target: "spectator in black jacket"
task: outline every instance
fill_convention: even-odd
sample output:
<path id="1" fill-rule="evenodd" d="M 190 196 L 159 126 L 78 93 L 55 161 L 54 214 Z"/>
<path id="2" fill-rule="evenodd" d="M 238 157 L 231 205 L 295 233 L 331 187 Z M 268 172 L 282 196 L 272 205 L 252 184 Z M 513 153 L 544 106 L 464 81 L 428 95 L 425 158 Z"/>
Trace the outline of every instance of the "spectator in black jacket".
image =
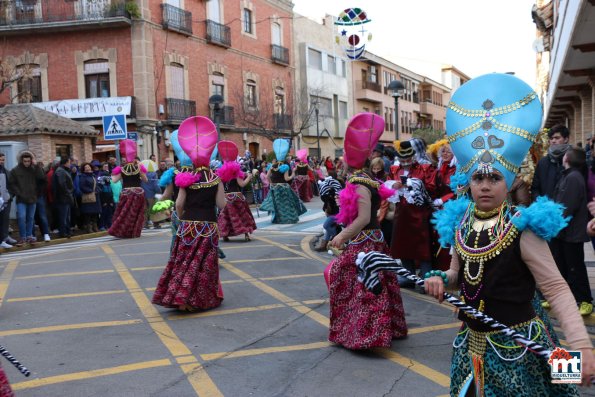
<path id="1" fill-rule="evenodd" d="M 548 150 L 548 154 L 539 161 L 535 169 L 531 190 L 533 200 L 540 196 L 546 196 L 552 200 L 554 197 L 554 191 L 563 170 L 562 160 L 565 153 L 570 147 L 568 144 L 569 138 L 569 129 L 562 125 L 556 125 L 549 130 L 548 134 L 550 146 Z"/>
<path id="2" fill-rule="evenodd" d="M 57 209 L 59 230 L 60 237 L 71 237 L 71 222 L 70 217 L 71 207 L 74 203 L 74 186 L 71 174 L 70 159 L 64 156 L 60 161 L 60 165 L 54 173 L 52 183 L 53 196 L 55 205 Z"/>
<path id="3" fill-rule="evenodd" d="M 564 216 L 571 216 L 569 223 L 550 243 L 550 248 L 555 261 L 562 275 L 567 282 L 576 300 L 581 315 L 590 315 L 593 308 L 589 281 L 584 260 L 584 243 L 589 241 L 587 233 L 588 213 L 585 181 L 583 172 L 586 165 L 585 151 L 580 148 L 569 148 L 563 158 L 564 171 L 555 189 L 554 200 L 565 206 Z"/>
<path id="4" fill-rule="evenodd" d="M 5 154 L 0 152 L 0 248 L 12 248 L 11 241 L 16 244 L 16 240 L 11 240 L 8 233 L 9 231 L 9 219 L 11 204 L 11 198 L 8 189 L 8 173 L 4 166 L 5 158 Z"/>

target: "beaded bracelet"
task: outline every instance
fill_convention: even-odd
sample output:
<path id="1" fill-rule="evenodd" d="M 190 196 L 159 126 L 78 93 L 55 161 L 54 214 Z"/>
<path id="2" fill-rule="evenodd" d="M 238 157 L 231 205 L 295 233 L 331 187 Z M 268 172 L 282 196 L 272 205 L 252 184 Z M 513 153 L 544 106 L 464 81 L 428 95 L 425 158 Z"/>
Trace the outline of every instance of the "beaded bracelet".
<path id="1" fill-rule="evenodd" d="M 425 273 L 424 278 L 425 279 L 435 276 L 440 276 L 443 280 L 445 286 L 449 285 L 448 284 L 448 278 L 445 272 L 444 271 L 436 270 L 432 270 L 430 271 Z"/>

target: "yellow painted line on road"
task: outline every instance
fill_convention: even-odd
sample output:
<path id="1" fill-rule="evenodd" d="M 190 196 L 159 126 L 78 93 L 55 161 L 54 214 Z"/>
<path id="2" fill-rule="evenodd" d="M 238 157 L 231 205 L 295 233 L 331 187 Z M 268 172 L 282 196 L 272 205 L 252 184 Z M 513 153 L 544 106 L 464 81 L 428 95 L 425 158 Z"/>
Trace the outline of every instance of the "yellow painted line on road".
<path id="1" fill-rule="evenodd" d="M 146 369 L 169 366 L 173 364 L 170 359 L 163 359 L 162 360 L 158 360 L 142 362 L 107 368 L 85 371 L 42 378 L 16 383 L 12 383 L 13 390 L 22 390 L 62 383 L 99 377 Z"/>
<path id="2" fill-rule="evenodd" d="M 288 279 L 302 278 L 313 277 L 323 277 L 323 273 L 311 273 L 309 274 L 288 275 L 284 276 L 265 277 L 261 277 L 258 279 L 265 281 L 270 281 Z"/>
<path id="3" fill-rule="evenodd" d="M 196 313 L 190 314 L 186 314 L 174 315 L 168 316 L 168 320 L 177 320 L 193 318 L 197 318 L 217 316 L 223 315 L 243 313 L 268 310 L 280 308 L 286 308 L 287 306 L 283 304 L 272 304 L 270 305 L 265 305 L 250 307 L 246 307 L 234 309 L 220 310 L 215 309 L 207 312 Z"/>
<path id="4" fill-rule="evenodd" d="M 286 346 L 271 347 L 254 349 L 250 349 L 226 353 L 221 353 L 201 354 L 200 356 L 203 360 L 208 361 L 224 358 L 226 359 L 231 358 L 236 358 L 253 356 L 265 354 L 279 353 L 308 350 L 326 348 L 334 345 L 330 342 L 314 342 L 314 343 Z"/>
<path id="5" fill-rule="evenodd" d="M 133 320 L 116 321 L 98 322 L 82 323 L 62 325 L 41 327 L 36 328 L 20 329 L 0 331 L 0 336 L 5 336 L 20 335 L 41 333 L 81 329 L 91 328 L 108 327 L 139 324 L 144 321 L 140 319 L 131 319 Z"/>
<path id="6" fill-rule="evenodd" d="M 166 264 L 162 264 L 164 265 L 151 266 L 139 267 L 131 268 L 128 270 L 132 271 L 136 271 L 155 270 L 159 270 L 157 269 L 163 270 L 166 266 Z"/>
<path id="7" fill-rule="evenodd" d="M 327 303 L 329 302 L 329 299 L 317 299 L 315 300 L 309 300 L 303 301 L 303 303 L 309 305 L 313 305 Z"/>
<path id="8" fill-rule="evenodd" d="M 74 276 L 78 276 L 98 274 L 102 274 L 113 273 L 115 270 L 99 270 L 97 271 L 72 272 L 60 273 L 46 274 L 27 276 L 22 276 L 14 278 L 16 279 L 33 279 L 44 278 L 59 277 Z"/>
<path id="9" fill-rule="evenodd" d="M 168 249 L 167 251 L 148 252 L 132 253 L 128 253 L 120 254 L 118 255 L 124 257 L 135 256 L 156 255 L 161 254 L 169 254 L 170 252 Z"/>
<path id="10" fill-rule="evenodd" d="M 40 264 L 59 263 L 75 261 L 87 261 L 93 259 L 101 259 L 106 257 L 102 255 L 100 256 L 93 256 L 85 257 L 69 258 L 52 260 L 48 260 L 32 262 L 27 262 L 20 264 L 23 266 L 38 265 Z"/>
<path id="11" fill-rule="evenodd" d="M 3 302 L 10 283 L 12 279 L 17 266 L 18 266 L 19 262 L 18 260 L 13 260 L 15 261 L 10 261 L 0 275 L 0 307 Z"/>
<path id="12" fill-rule="evenodd" d="M 315 237 L 313 236 L 306 236 L 300 241 L 300 246 L 303 252 L 305 253 L 313 259 L 321 262 L 322 263 L 326 264 L 331 261 L 327 260 L 320 257 L 320 256 L 313 252 L 310 246 L 310 241 Z"/>
<path id="13" fill-rule="evenodd" d="M 132 274 L 119 257 L 109 245 L 105 244 L 100 247 L 109 258 L 141 312 L 155 333 L 174 357 L 187 356 L 191 356 L 192 352 L 179 338 L 165 321 L 159 312 L 148 299 L 146 294 L 132 275 Z M 223 396 L 202 365 L 198 364 L 188 364 L 181 367 L 191 385 L 199 396 Z"/>
<path id="14" fill-rule="evenodd" d="M 225 251 L 229 250 L 238 249 L 245 249 L 258 248 L 271 247 L 271 245 L 267 244 L 241 244 L 243 245 L 232 246 L 222 245 L 219 247 L 225 250 Z"/>
<path id="15" fill-rule="evenodd" d="M 6 301 L 8 302 L 21 302 L 25 301 L 48 300 L 52 299 L 75 298 L 105 295 L 125 293 L 125 290 L 113 290 L 109 291 L 103 291 L 83 293 L 64 294 L 60 295 L 37 296 L 31 297 L 11 298 Z"/>
<path id="16" fill-rule="evenodd" d="M 312 258 L 296 257 L 279 257 L 275 258 L 270 258 L 256 259 L 252 259 L 232 260 L 227 262 L 232 263 L 240 263 L 259 262 L 271 262 L 278 261 L 297 260 L 301 260 L 310 259 Z"/>
<path id="17" fill-rule="evenodd" d="M 412 335 L 415 334 L 436 331 L 457 328 L 461 326 L 461 322 L 459 321 L 460 322 L 444 324 L 421 327 L 413 328 L 408 330 L 408 335 Z"/>
<path id="18" fill-rule="evenodd" d="M 255 239 L 278 247 L 284 250 L 307 259 L 312 259 L 311 257 L 306 254 L 302 252 L 288 247 L 287 245 L 280 243 L 274 241 L 264 237 L 254 237 Z"/>
<path id="19" fill-rule="evenodd" d="M 227 262 L 223 260 L 220 260 L 220 265 L 227 270 L 233 273 L 237 276 L 243 279 L 274 298 L 284 303 L 289 305 L 290 303 L 295 304 L 295 300 L 267 285 L 261 281 L 258 280 Z M 299 303 L 296 305 L 291 305 L 295 310 L 305 315 L 324 326 L 328 328 L 329 322 L 327 317 L 323 316 L 304 305 Z"/>
<path id="20" fill-rule="evenodd" d="M 441 386 L 448 388 L 450 385 L 450 377 L 444 374 L 407 357 L 388 349 L 376 348 L 371 350 L 378 355 L 402 366 L 426 378 L 431 380 Z"/>

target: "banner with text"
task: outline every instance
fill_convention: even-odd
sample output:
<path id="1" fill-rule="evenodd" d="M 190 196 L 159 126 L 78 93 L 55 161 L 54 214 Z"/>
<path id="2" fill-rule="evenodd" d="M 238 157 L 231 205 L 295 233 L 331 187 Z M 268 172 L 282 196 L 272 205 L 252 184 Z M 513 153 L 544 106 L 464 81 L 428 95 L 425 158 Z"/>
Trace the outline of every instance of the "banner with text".
<path id="1" fill-rule="evenodd" d="M 67 118 L 79 119 L 80 118 L 100 118 L 104 116 L 115 115 L 131 115 L 132 97 L 127 97 L 88 98 L 86 99 L 70 99 L 55 101 L 32 103 L 30 104 L 36 107 Z"/>

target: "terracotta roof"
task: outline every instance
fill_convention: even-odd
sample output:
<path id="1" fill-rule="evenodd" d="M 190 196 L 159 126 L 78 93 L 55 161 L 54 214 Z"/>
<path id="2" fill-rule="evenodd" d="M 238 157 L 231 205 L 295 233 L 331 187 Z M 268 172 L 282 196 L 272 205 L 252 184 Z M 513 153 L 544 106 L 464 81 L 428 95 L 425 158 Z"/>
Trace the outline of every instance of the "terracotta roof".
<path id="1" fill-rule="evenodd" d="M 98 131 L 92 127 L 78 122 L 35 107 L 30 104 L 10 104 L 0 108 L 0 135 L 9 135 L 50 134 L 84 136 L 98 136 Z"/>

